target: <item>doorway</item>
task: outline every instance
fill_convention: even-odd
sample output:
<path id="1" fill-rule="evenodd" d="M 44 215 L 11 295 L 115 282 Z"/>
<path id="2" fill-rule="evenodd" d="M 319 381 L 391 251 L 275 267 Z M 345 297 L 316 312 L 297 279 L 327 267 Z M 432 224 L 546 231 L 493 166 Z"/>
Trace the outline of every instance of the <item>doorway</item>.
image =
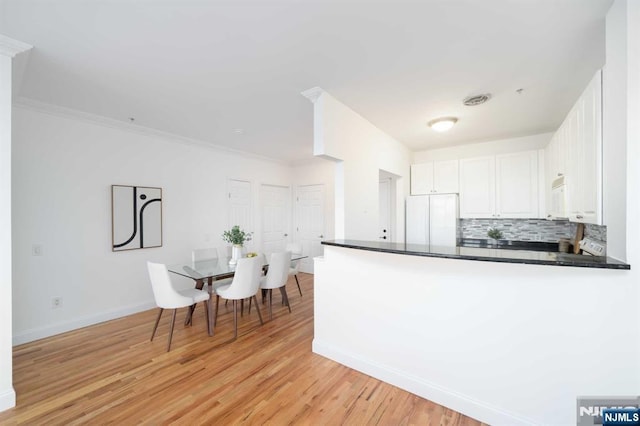
<path id="1" fill-rule="evenodd" d="M 228 223 L 227 230 L 236 225 L 246 232 L 253 232 L 251 204 L 251 182 L 234 179 L 228 179 L 227 183 L 228 195 Z M 245 250 L 249 248 L 246 246 L 252 244 L 249 242 L 245 245 Z"/>
<path id="2" fill-rule="evenodd" d="M 269 185 L 263 184 L 261 187 L 261 201 L 262 241 L 263 251 L 268 254 L 270 253 L 281 252 L 285 250 L 288 238 L 290 217 L 290 188 L 281 186 Z"/>
<path id="3" fill-rule="evenodd" d="M 396 241 L 395 236 L 396 210 L 396 194 L 397 176 L 383 170 L 379 170 L 379 195 L 378 230 L 376 237 L 380 241 L 391 242 Z"/>
<path id="4" fill-rule="evenodd" d="M 313 273 L 313 257 L 322 256 L 323 252 L 321 242 L 325 237 L 324 202 L 324 185 L 320 184 L 296 187 L 295 200 L 295 241 L 300 242 L 303 249 L 303 255 L 308 257 L 300 261 L 300 269 L 302 272 Z"/>

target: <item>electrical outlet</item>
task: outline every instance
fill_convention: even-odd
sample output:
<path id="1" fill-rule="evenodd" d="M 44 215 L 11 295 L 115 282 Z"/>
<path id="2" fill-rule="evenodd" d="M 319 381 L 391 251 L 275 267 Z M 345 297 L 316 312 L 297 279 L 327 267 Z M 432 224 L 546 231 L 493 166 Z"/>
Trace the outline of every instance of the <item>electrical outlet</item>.
<path id="1" fill-rule="evenodd" d="M 61 307 L 62 307 L 62 297 L 54 297 L 51 299 L 52 309 L 57 309 Z"/>

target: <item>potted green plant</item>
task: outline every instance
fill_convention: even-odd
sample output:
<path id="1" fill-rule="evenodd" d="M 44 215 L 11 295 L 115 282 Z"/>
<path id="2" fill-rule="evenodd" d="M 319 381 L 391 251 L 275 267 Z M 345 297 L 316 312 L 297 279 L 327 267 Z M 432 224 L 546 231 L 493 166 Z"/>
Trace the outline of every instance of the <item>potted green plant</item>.
<path id="1" fill-rule="evenodd" d="M 499 229 L 495 228 L 489 228 L 487 235 L 492 239 L 494 244 L 497 244 L 499 240 L 503 238 L 503 234 Z"/>
<path id="2" fill-rule="evenodd" d="M 241 251 L 243 246 L 246 241 L 250 241 L 252 237 L 252 233 L 243 231 L 237 224 L 229 230 L 223 232 L 222 237 L 223 240 L 233 245 L 232 250 L 232 256 L 229 262 L 229 264 L 233 265 L 237 263 L 237 259 L 241 257 Z"/>

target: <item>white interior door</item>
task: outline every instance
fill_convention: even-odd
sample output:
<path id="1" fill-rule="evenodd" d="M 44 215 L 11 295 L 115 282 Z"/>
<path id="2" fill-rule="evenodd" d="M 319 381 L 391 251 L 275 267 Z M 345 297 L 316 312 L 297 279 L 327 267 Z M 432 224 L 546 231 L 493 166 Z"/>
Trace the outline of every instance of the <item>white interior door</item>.
<path id="1" fill-rule="evenodd" d="M 296 187 L 296 230 L 295 234 L 296 240 L 302 244 L 303 250 L 303 254 L 308 257 L 300 261 L 300 269 L 302 272 L 313 273 L 313 257 L 322 256 L 323 252 L 321 241 L 325 238 L 324 233 L 324 185 L 307 185 Z"/>
<path id="2" fill-rule="evenodd" d="M 284 251 L 288 237 L 289 209 L 290 192 L 288 187 L 275 186 L 269 185 L 262 185 L 261 190 L 262 242 L 263 251 L 267 254 Z"/>
<path id="3" fill-rule="evenodd" d="M 253 232 L 251 209 L 251 184 L 247 181 L 232 179 L 228 179 L 228 229 L 236 225 L 246 232 Z M 251 241 L 245 244 L 246 249 L 251 246 Z"/>
<path id="4" fill-rule="evenodd" d="M 391 179 L 384 179 L 379 182 L 379 233 L 378 237 L 380 240 L 389 242 L 392 240 L 391 235 Z"/>

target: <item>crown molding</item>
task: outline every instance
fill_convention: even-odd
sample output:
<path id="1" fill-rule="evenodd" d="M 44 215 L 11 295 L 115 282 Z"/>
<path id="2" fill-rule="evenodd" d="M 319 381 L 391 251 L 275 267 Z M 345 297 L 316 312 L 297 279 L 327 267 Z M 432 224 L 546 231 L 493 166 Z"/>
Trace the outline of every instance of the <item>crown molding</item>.
<path id="1" fill-rule="evenodd" d="M 48 103 L 20 96 L 13 100 L 13 106 L 19 108 L 30 110 L 50 115 L 82 121 L 91 124 L 98 125 L 151 137 L 158 138 L 170 142 L 202 147 L 207 149 L 229 153 L 241 156 L 283 165 L 292 166 L 291 162 L 231 148 L 213 143 L 186 137 L 139 125 L 121 121 L 107 117 L 78 110 Z"/>
<path id="2" fill-rule="evenodd" d="M 28 44 L 11 38 L 4 35 L 0 34 L 0 55 L 7 56 L 13 58 L 18 54 L 29 50 L 34 47 Z"/>
<path id="3" fill-rule="evenodd" d="M 314 104 L 325 91 L 322 88 L 318 87 L 314 87 L 301 92 L 302 96 L 306 97 L 307 98 Z"/>

